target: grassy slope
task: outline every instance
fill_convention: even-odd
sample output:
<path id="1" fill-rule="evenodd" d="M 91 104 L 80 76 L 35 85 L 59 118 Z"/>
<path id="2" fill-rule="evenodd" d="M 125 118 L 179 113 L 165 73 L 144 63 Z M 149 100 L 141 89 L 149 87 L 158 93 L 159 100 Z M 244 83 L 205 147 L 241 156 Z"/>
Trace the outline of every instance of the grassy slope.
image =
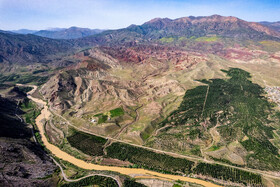
<path id="1" fill-rule="evenodd" d="M 252 83 L 249 79 L 251 75 L 247 72 L 237 68 L 233 68 L 228 71 L 223 71 L 232 78 L 225 80 L 221 79 L 203 80 L 201 82 L 207 84 L 187 91 L 183 101 L 178 109 L 171 113 L 169 117 L 164 120 L 162 125 L 167 124 L 178 126 L 186 124 L 190 124 L 190 130 L 187 136 L 198 138 L 202 138 L 206 130 L 220 123 L 218 130 L 222 137 L 225 145 L 237 139 L 245 148 L 248 152 L 247 159 L 248 166 L 255 168 L 276 170 L 280 168 L 278 149 L 268 140 L 273 138 L 273 132 L 274 128 L 266 124 L 276 123 L 271 120 L 268 120 L 273 113 L 272 106 L 265 98 L 261 96 L 264 93 L 262 88 L 258 85 Z M 204 107 L 205 98 L 207 91 L 209 85 L 209 90 L 206 102 Z M 242 141 L 243 136 L 249 137 L 248 140 Z"/>
<path id="2" fill-rule="evenodd" d="M 119 159 L 119 160 L 128 161 L 134 164 L 133 168 L 134 167 L 146 168 L 157 171 L 165 173 L 183 174 L 202 174 L 211 177 L 221 179 L 247 184 L 262 184 L 261 175 L 255 174 L 237 169 L 229 168 L 225 166 L 203 163 L 198 163 L 197 165 L 192 161 L 186 159 L 180 158 L 176 158 L 168 155 L 157 153 L 141 148 L 117 142 L 116 142 L 106 148 L 108 154 L 104 157 Z M 80 151 L 87 152 L 90 148 L 100 146 L 100 141 L 105 141 L 105 139 L 77 131 L 76 130 L 70 138 L 81 136 L 87 137 L 87 142 L 83 141 L 82 140 L 81 144 L 88 144 L 87 149 L 81 148 L 75 144 L 76 148 L 82 150 Z"/>

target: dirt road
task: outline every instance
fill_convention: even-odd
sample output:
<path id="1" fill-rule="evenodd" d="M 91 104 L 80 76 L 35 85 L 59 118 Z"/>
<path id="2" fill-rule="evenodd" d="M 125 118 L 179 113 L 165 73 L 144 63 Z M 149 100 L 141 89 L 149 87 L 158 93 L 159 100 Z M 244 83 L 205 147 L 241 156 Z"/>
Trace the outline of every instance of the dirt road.
<path id="1" fill-rule="evenodd" d="M 35 121 L 39 131 L 42 138 L 42 141 L 48 150 L 54 155 L 58 158 L 62 159 L 71 163 L 81 168 L 91 170 L 106 170 L 120 173 L 126 175 L 136 175 L 134 174 L 145 176 L 147 175 L 150 179 L 152 177 L 165 179 L 170 180 L 179 180 L 198 184 L 209 187 L 218 187 L 219 185 L 214 184 L 210 182 L 198 179 L 181 176 L 176 175 L 164 174 L 153 171 L 151 171 L 144 169 L 131 168 L 127 168 L 108 166 L 104 166 L 85 162 L 85 161 L 78 159 L 71 155 L 61 150 L 57 147 L 54 145 L 49 143 L 45 135 L 44 129 L 44 125 L 41 121 L 44 119 L 48 120 L 50 118 L 51 114 L 46 103 L 42 100 L 31 96 L 30 93 L 33 93 L 35 88 L 37 87 L 33 87 L 34 89 L 28 94 L 28 98 L 41 105 L 43 105 L 43 108 L 40 115 L 37 117 Z"/>

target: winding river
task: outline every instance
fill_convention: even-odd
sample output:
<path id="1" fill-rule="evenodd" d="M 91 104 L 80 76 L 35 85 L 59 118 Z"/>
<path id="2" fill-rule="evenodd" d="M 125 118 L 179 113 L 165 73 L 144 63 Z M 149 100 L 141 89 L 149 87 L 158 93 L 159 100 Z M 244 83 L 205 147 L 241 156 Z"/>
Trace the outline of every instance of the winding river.
<path id="1" fill-rule="evenodd" d="M 29 92 L 28 93 L 28 98 L 35 102 L 36 103 L 43 106 L 43 110 L 42 108 L 41 113 L 36 119 L 36 124 L 37 126 L 42 139 L 42 141 L 46 148 L 54 155 L 58 158 L 69 162 L 81 168 L 89 170 L 106 170 L 120 173 L 126 175 L 137 175 L 144 176 L 140 178 L 145 178 L 145 176 L 147 176 L 146 178 L 153 178 L 157 179 L 160 178 L 168 180 L 179 180 L 198 184 L 209 187 L 218 187 L 220 186 L 210 182 L 188 177 L 180 176 L 178 175 L 164 174 L 157 172 L 144 169 L 132 168 L 127 168 L 110 166 L 106 166 L 89 163 L 86 162 L 80 159 L 78 159 L 71 155 L 61 150 L 53 144 L 49 143 L 45 135 L 44 126 L 45 125 L 41 122 L 43 118 L 44 119 L 48 120 L 50 118 L 51 114 L 49 110 L 46 102 L 40 99 L 32 97 L 31 95 L 37 88 L 37 86 L 32 86 L 33 88 L 34 89 Z"/>

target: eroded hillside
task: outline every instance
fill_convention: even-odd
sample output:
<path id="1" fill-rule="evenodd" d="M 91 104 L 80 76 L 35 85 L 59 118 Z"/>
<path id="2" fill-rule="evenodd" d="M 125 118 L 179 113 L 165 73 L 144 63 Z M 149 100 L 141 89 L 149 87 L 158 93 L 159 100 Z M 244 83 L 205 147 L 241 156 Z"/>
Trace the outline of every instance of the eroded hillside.
<path id="1" fill-rule="evenodd" d="M 96 35 L 72 40 L 57 40 L 28 35 L 17 35 L 5 32 L 0 33 L 0 70 L 0 83 L 11 85 L 18 83 L 38 85 L 39 89 L 32 96 L 46 100 L 51 114 L 49 120 L 44 122 L 47 141 L 58 147 L 60 151 L 65 152 L 89 163 L 114 166 L 136 167 L 211 180 L 224 185 L 264 185 L 269 179 L 271 184 L 279 182 L 267 178 L 277 178 L 279 174 L 279 117 L 279 109 L 273 102 L 278 102 L 279 93 L 274 90 L 280 86 L 280 52 L 279 32 L 257 23 L 249 22 L 233 17 L 213 16 L 204 17 L 185 17 L 172 20 L 157 18 L 140 25 L 132 25 L 126 28 L 117 30 L 108 30 Z M 60 161 L 69 176 L 84 175 L 89 172 L 63 161 Z M 29 108 L 35 105 L 28 101 L 21 107 L 29 114 L 23 114 L 27 123 L 32 123 L 38 111 L 30 112 Z M 16 154 L 23 155 L 21 161 L 26 161 L 22 150 L 29 152 L 33 150 L 33 143 L 27 143 L 29 147 L 14 145 Z M 34 177 L 21 167 L 16 172 L 5 174 L 15 176 L 19 174 L 21 178 Z M 46 157 L 46 168 L 53 172 L 52 165 Z M 5 138 L 3 145 L 5 152 L 10 152 Z M 15 94 L 19 90 L 11 89 L 8 94 Z M 22 132 L 30 137 L 23 127 Z M 3 162 L 11 162 L 3 157 Z M 35 158 L 37 154 L 29 153 Z M 40 154 L 45 152 L 34 150 Z M 21 137 L 20 133 L 14 135 Z M 11 107 L 15 108 L 14 102 Z"/>
<path id="2" fill-rule="evenodd" d="M 219 70 L 237 66 L 248 71 L 252 74 L 252 81 L 264 86 L 271 84 L 279 84 L 276 71 L 280 69 L 280 63 L 275 52 L 262 49 L 254 50 L 250 49 L 255 43 L 246 47 L 237 47 L 233 48 L 224 46 L 219 52 L 212 53 L 211 50 L 204 53 L 173 46 L 155 45 L 144 45 L 135 43 L 120 47 L 97 47 L 77 53 L 75 57 L 80 63 L 70 67 L 54 76 L 41 88 L 41 92 L 48 101 L 53 111 L 59 113 L 79 128 L 98 134 L 115 138 L 126 141 L 159 149 L 171 151 L 187 155 L 192 155 L 242 166 L 246 165 L 253 168 L 274 170 L 279 166 L 271 165 L 271 161 L 278 158 L 277 145 L 270 142 L 277 142 L 277 138 L 271 141 L 274 137 L 274 127 L 279 121 L 270 122 L 273 113 L 266 113 L 272 109 L 269 103 L 265 103 L 266 109 L 259 101 L 265 102 L 261 98 L 265 94 L 260 87 L 248 80 L 249 74 L 240 70 L 245 75 L 240 79 L 236 76 L 229 80 L 238 79 L 236 84 L 240 84 L 238 94 L 231 96 L 236 89 L 232 81 L 226 82 L 221 79 L 212 78 L 226 78 L 226 74 Z M 163 125 L 163 119 L 171 120 L 169 116 L 175 115 L 173 111 L 178 111 L 184 104 L 187 110 L 192 114 L 180 112 L 176 118 L 180 121 L 185 121 L 183 125 L 176 125 L 165 120 Z M 229 105 L 227 109 L 218 107 L 227 104 L 229 98 L 240 98 L 239 94 L 243 94 L 243 104 Z M 248 108 L 244 108 L 251 97 L 254 88 L 257 93 L 256 98 Z M 195 95 L 197 104 L 192 106 L 195 111 L 191 110 L 189 104 L 195 102 L 187 99 Z M 198 44 L 203 43 L 210 45 L 217 41 L 194 41 Z M 256 152 L 264 146 L 272 148 L 262 153 Z M 232 131 L 226 128 L 236 123 L 240 124 L 238 131 L 233 125 Z M 109 111 L 122 110 L 121 114 L 115 116 Z M 260 143 L 258 148 L 251 149 L 249 144 L 255 144 Z M 265 156 L 259 154 L 267 154 L 268 160 L 258 160 Z M 184 97 L 185 91 L 195 87 L 194 92 L 188 91 Z M 245 109 L 247 118 L 240 116 Z M 225 95 L 224 100 L 218 103 L 221 98 L 220 94 Z M 208 111 L 208 105 L 211 101 L 213 105 Z M 263 108 L 263 111 L 255 111 L 255 108 Z M 244 118 L 244 121 L 233 121 L 240 118 Z M 204 98 L 206 94 L 210 94 L 208 98 Z M 192 121 L 185 120 L 192 117 Z M 187 96 L 189 92 L 194 95 Z M 197 81 L 204 79 L 211 80 Z M 273 67 L 273 71 L 268 72 Z"/>
<path id="3" fill-rule="evenodd" d="M 0 186 L 52 186 L 56 185 L 58 179 L 56 171 L 56 166 L 48 156 L 41 146 L 34 141 L 30 125 L 26 124 L 23 120 L 25 118 L 31 119 L 33 112 L 31 108 L 26 107 L 24 112 L 17 104 L 28 103 L 26 100 L 26 95 L 16 87 L 13 89 L 9 89 L 5 94 L 6 98 L 0 97 L 0 150 L 1 154 L 0 159 Z M 4 89 L 2 84 L 0 91 L 2 95 Z"/>

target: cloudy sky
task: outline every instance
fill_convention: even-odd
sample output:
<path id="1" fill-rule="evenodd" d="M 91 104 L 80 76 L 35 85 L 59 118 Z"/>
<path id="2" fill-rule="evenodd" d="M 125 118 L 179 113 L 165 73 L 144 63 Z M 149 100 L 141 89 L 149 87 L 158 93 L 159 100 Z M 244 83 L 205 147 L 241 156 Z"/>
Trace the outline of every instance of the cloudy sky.
<path id="1" fill-rule="evenodd" d="M 280 21 L 280 0 L 192 0 L 107 0 L 0 0 L 0 30 L 11 30 L 24 28 L 29 29 L 42 29 L 58 27 L 66 28 L 72 26 L 106 29 L 114 29 L 126 27 L 132 24 L 141 24 L 155 17 L 162 17 L 175 18 L 189 16 L 207 16 L 215 14 L 226 16 L 235 16 L 248 21 Z"/>

